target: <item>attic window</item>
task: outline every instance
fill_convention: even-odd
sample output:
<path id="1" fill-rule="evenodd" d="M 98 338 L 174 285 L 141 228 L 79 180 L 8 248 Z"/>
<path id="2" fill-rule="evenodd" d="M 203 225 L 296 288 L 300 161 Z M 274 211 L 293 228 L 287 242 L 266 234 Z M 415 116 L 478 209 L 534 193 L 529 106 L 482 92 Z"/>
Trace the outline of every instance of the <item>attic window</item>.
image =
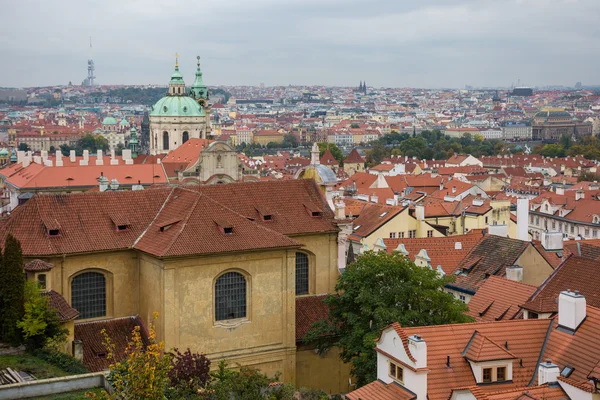
<path id="1" fill-rule="evenodd" d="M 272 220 L 272 215 L 263 215 L 263 219 L 264 221 L 268 221 Z"/>
<path id="2" fill-rule="evenodd" d="M 164 232 L 171 228 L 173 226 L 177 224 L 177 223 L 181 221 L 178 219 L 176 220 L 170 220 L 159 224 L 159 228 L 160 232 Z"/>
<path id="3" fill-rule="evenodd" d="M 128 229 L 128 225 L 124 224 L 126 225 L 117 225 L 117 231 L 126 231 Z"/>
<path id="4" fill-rule="evenodd" d="M 100 352 L 102 353 L 98 353 L 96 354 L 97 358 L 105 358 L 107 357 L 107 353 L 105 352 Z"/>
<path id="5" fill-rule="evenodd" d="M 214 220 L 214 221 L 218 227 L 221 232 L 228 235 L 233 234 L 233 225 L 226 220 L 222 219 L 218 219 L 220 220 Z"/>
<path id="6" fill-rule="evenodd" d="M 562 377 L 567 378 L 573 373 L 575 367 L 569 366 L 568 365 L 564 367 L 560 374 Z"/>
<path id="7" fill-rule="evenodd" d="M 312 217 L 318 217 L 322 216 L 322 212 L 320 211 L 312 211 L 311 214 Z"/>
<path id="8" fill-rule="evenodd" d="M 60 230 L 58 229 L 48 229 L 48 236 L 59 236 L 60 234 Z"/>
<path id="9" fill-rule="evenodd" d="M 305 203 L 304 205 L 312 217 L 321 217 L 323 214 L 322 210 L 317 207 L 313 204 L 309 203 Z"/>

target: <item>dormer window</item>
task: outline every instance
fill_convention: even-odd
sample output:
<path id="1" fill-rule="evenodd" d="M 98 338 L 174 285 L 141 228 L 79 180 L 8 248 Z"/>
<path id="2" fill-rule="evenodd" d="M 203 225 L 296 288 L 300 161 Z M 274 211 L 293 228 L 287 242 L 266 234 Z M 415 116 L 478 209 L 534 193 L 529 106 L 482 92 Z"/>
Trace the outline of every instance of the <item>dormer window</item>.
<path id="1" fill-rule="evenodd" d="M 159 227 L 160 232 L 164 232 L 168 230 L 179 222 L 181 221 L 178 219 L 176 220 L 172 220 L 166 221 L 158 225 Z"/>
<path id="2" fill-rule="evenodd" d="M 60 230 L 58 229 L 48 229 L 47 234 L 48 232 L 48 236 L 59 236 L 60 234 Z"/>
<path id="3" fill-rule="evenodd" d="M 221 232 L 221 233 L 229 235 L 233 234 L 233 225 L 227 221 L 223 219 L 219 219 L 221 220 L 214 220 L 218 228 Z"/>
<path id="4" fill-rule="evenodd" d="M 128 225 L 117 225 L 117 231 L 124 231 L 128 230 Z"/>
<path id="5" fill-rule="evenodd" d="M 321 217 L 323 214 L 322 210 L 317 207 L 314 204 L 308 203 L 303 204 L 312 217 Z"/>

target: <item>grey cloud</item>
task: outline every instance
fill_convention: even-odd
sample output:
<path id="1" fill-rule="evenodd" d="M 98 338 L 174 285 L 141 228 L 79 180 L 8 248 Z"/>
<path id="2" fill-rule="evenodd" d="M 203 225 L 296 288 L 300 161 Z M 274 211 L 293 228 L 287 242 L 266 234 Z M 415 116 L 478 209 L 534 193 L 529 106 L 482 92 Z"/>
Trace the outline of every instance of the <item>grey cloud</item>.
<path id="1" fill-rule="evenodd" d="M 196 54 L 200 54 L 207 84 L 298 84 L 355 85 L 361 78 L 376 86 L 427 87 L 461 87 L 465 84 L 496 86 L 507 86 L 519 79 L 529 85 L 588 83 L 600 83 L 597 69 L 600 59 L 597 49 L 599 1 L 595 0 L 374 0 L 370 1 L 348 0 L 235 0 L 223 1 L 173 0 L 169 2 L 153 0 L 63 0 L 56 2 L 29 0 L 10 2 L 2 0 L 0 26 L 0 51 L 5 62 L 0 63 L 0 86 L 23 86 L 79 83 L 85 76 L 89 36 L 93 37 L 98 82 L 109 84 L 166 84 L 172 69 L 174 53 L 179 51 L 181 68 L 185 78 L 192 82 Z"/>

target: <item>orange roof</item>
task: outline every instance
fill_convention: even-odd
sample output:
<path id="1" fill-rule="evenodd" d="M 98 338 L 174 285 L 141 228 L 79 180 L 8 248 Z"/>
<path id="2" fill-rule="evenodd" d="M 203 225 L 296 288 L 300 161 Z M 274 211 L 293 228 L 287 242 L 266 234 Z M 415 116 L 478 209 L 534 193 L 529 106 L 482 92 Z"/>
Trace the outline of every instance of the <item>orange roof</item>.
<path id="1" fill-rule="evenodd" d="M 361 157 L 356 148 L 353 148 L 349 155 L 345 158 L 343 162 L 346 163 L 364 163 L 365 161 L 363 157 Z"/>
<path id="2" fill-rule="evenodd" d="M 387 384 L 381 381 L 377 380 L 351 392 L 344 397 L 349 400 L 411 400 L 416 399 L 416 395 L 410 392 L 398 384 L 394 382 Z"/>
<path id="3" fill-rule="evenodd" d="M 383 239 L 389 253 L 395 251 L 401 243 L 409 253 L 408 257 L 413 260 L 421 249 L 425 249 L 431 260 L 431 265 L 434 269 L 439 265 L 446 274 L 450 274 L 455 270 L 457 265 L 465 258 L 470 251 L 483 237 L 480 233 L 471 232 L 464 235 L 458 235 L 446 237 L 432 238 L 411 238 Z M 461 249 L 456 249 L 459 242 Z"/>
<path id="4" fill-rule="evenodd" d="M 536 289 L 537 287 L 491 275 L 478 290 L 468 304 L 469 310 L 468 315 L 479 321 L 490 321 L 507 319 L 511 319 L 516 316 L 520 309 L 520 305 L 526 302 Z"/>
<path id="5" fill-rule="evenodd" d="M 468 388 L 477 400 L 563 400 L 567 398 L 566 394 L 560 386 L 556 385 L 549 386 L 548 384 L 538 386 L 527 386 L 505 390 L 488 392 L 489 390 L 493 390 L 495 386 L 482 387 L 484 386 L 476 386 Z"/>
<path id="6" fill-rule="evenodd" d="M 337 166 L 339 165 L 339 163 L 335 158 L 329 149 L 326 149 L 322 156 L 320 160 L 320 164 L 324 165 Z"/>
<path id="7" fill-rule="evenodd" d="M 360 238 L 367 237 L 386 223 L 388 222 L 404 210 L 404 207 L 383 205 L 376 203 L 365 203 L 364 207 L 360 213 L 359 217 L 354 220 L 353 225 L 353 233 L 352 235 L 355 239 L 360 240 Z"/>
<path id="8" fill-rule="evenodd" d="M 466 358 L 471 361 L 478 362 L 501 360 L 516 359 L 517 357 L 506 348 L 504 348 L 497 343 L 487 337 L 476 330 L 475 331 L 463 353 Z"/>
<path id="9" fill-rule="evenodd" d="M 171 163 L 183 166 L 186 169 L 195 164 L 200 157 L 201 151 L 215 141 L 206 139 L 192 138 L 187 141 L 183 144 L 167 154 L 162 160 L 162 163 Z"/>

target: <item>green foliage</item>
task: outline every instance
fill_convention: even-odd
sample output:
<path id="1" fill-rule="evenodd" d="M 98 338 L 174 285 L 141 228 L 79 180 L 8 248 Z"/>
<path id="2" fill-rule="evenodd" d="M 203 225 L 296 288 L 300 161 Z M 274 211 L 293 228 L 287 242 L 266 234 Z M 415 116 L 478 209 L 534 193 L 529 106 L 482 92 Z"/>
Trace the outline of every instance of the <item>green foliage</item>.
<path id="1" fill-rule="evenodd" d="M 360 125 L 357 123 L 352 123 L 350 126 L 351 129 L 356 129 L 360 128 Z"/>
<path id="2" fill-rule="evenodd" d="M 302 400 L 328 400 L 329 396 L 323 390 L 310 388 L 301 388 L 298 390 L 298 394 L 300 395 L 299 399 Z"/>
<path id="3" fill-rule="evenodd" d="M 289 133 L 284 135 L 283 140 L 281 147 L 286 148 L 295 148 L 299 145 L 297 137 L 293 133 Z"/>
<path id="4" fill-rule="evenodd" d="M 343 274 L 339 276 L 336 286 L 336 295 L 329 295 L 325 300 L 331 309 L 329 319 L 315 324 L 304 340 L 321 351 L 337 344 L 341 351 L 340 356 L 344 362 L 352 362 L 352 373 L 357 379 L 357 384 L 361 386 L 376 379 L 376 357 L 374 340 L 379 336 L 381 329 L 393 322 L 398 322 L 404 327 L 468 322 L 472 319 L 464 314 L 467 310 L 466 305 L 458 301 L 450 294 L 443 291 L 444 286 L 453 280 L 448 277 L 442 277 L 436 271 L 429 268 L 419 267 L 398 252 L 390 253 L 369 251 L 359 256 L 355 263 L 348 266 Z"/>
<path id="5" fill-rule="evenodd" d="M 44 379 L 72 375 L 71 373 L 60 368 L 52 363 L 38 357 L 33 354 L 26 352 L 26 353 L 15 355 L 0 355 L 0 369 L 9 368 L 21 371 L 24 371 L 33 375 L 39 379 Z"/>
<path id="6" fill-rule="evenodd" d="M 22 330 L 25 345 L 29 349 L 36 349 L 45 347 L 50 340 L 65 342 L 68 331 L 61 328 L 61 324 L 57 312 L 51 308 L 47 297 L 41 296 L 39 284 L 33 281 L 26 281 L 24 294 L 25 298 L 25 311 L 23 319 L 17 322 L 17 326 Z"/>
<path id="7" fill-rule="evenodd" d="M 19 143 L 18 150 L 21 151 L 28 151 L 30 150 L 29 146 L 25 143 Z"/>
<path id="8" fill-rule="evenodd" d="M 330 143 L 320 142 L 319 144 L 318 142 L 319 153 L 319 157 L 322 157 L 324 153 L 328 148 L 332 154 L 337 161 L 341 163 L 343 161 L 344 157 L 342 151 L 334 144 Z"/>
<path id="9" fill-rule="evenodd" d="M 70 374 L 83 374 L 89 372 L 85 366 L 79 361 L 73 357 L 62 352 L 45 349 L 38 349 L 29 353 L 37 358 L 42 360 Z"/>
<path id="10" fill-rule="evenodd" d="M 206 387 L 210 380 L 210 360 L 203 354 L 193 353 L 189 348 L 182 353 L 177 348 L 170 353 L 172 369 L 168 372 L 170 388 L 167 393 L 167 397 L 171 399 L 188 398 L 197 394 L 199 389 Z"/>
<path id="11" fill-rule="evenodd" d="M 17 345 L 21 344 L 23 339 L 21 331 L 17 326 L 18 321 L 23 319 L 25 312 L 24 304 L 25 300 L 24 290 L 25 282 L 23 270 L 23 259 L 21 246 L 19 242 L 12 234 L 8 234 L 6 238 L 4 250 L 0 267 L 0 295 L 2 308 L 0 311 L 0 339 L 13 345 Z"/>
<path id="12" fill-rule="evenodd" d="M 594 173 L 589 171 L 585 171 L 580 175 L 578 177 L 578 182 L 586 181 L 589 182 L 600 181 L 600 175 Z"/>

